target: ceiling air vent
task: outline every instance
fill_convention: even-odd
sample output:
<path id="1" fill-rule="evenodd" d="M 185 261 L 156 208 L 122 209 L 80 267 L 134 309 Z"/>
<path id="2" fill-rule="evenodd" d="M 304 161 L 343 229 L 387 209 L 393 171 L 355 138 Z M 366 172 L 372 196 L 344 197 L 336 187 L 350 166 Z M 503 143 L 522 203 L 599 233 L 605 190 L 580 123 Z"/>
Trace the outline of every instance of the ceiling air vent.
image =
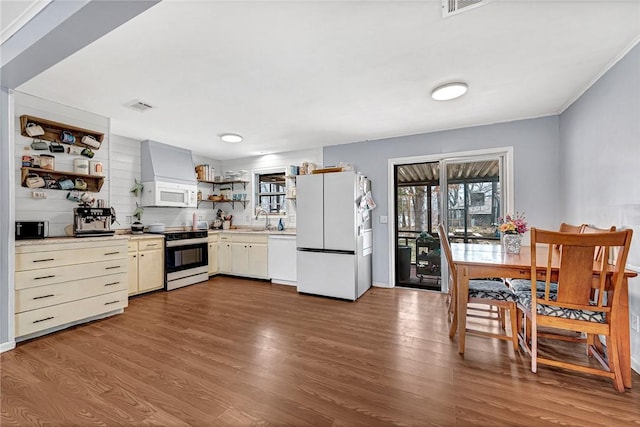
<path id="1" fill-rule="evenodd" d="M 489 0 L 442 0 L 442 7 L 443 17 L 448 17 L 462 12 L 467 11 L 476 7 L 486 4 Z"/>
<path id="2" fill-rule="evenodd" d="M 142 101 L 137 100 L 126 104 L 126 106 L 130 108 L 139 112 L 143 112 L 151 109 L 154 107 L 149 104 Z"/>

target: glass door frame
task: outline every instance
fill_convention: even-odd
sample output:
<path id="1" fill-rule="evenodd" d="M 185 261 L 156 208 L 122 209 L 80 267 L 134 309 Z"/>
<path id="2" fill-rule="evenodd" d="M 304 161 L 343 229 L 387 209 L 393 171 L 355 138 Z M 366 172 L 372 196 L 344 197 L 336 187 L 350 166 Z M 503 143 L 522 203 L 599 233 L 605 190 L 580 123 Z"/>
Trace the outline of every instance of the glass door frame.
<path id="1" fill-rule="evenodd" d="M 478 150 L 428 155 L 388 159 L 388 211 L 389 273 L 389 287 L 396 287 L 396 243 L 395 239 L 396 233 L 396 209 L 395 166 L 405 164 L 419 163 L 440 162 L 440 188 L 446 188 L 446 163 L 452 163 L 469 162 L 499 158 L 501 165 L 501 186 L 502 212 L 514 212 L 514 182 L 513 159 L 513 146 Z M 441 191 L 439 204 L 445 227 L 448 231 L 448 212 L 443 199 L 448 193 Z M 446 278 L 449 275 L 443 275 L 441 292 L 448 292 L 448 286 Z M 447 266 L 443 264 L 442 271 L 446 271 Z"/>

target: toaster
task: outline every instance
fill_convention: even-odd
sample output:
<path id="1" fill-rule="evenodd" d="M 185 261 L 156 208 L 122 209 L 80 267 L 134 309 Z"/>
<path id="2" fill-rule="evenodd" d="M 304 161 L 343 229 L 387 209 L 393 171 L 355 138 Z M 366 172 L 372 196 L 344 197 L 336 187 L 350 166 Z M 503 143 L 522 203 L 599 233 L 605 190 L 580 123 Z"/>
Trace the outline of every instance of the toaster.
<path id="1" fill-rule="evenodd" d="M 32 239 L 42 239 L 48 236 L 49 230 L 49 225 L 48 221 L 15 221 L 15 240 Z"/>

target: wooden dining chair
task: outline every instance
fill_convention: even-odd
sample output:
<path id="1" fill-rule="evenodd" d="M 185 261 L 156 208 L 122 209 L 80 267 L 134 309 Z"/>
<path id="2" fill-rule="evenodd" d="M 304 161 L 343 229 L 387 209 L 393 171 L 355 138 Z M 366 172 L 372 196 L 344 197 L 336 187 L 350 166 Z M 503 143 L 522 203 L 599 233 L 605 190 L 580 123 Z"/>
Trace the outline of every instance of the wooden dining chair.
<path id="1" fill-rule="evenodd" d="M 559 228 L 559 232 L 564 233 L 587 233 L 610 232 L 616 231 L 616 227 L 612 226 L 607 229 L 596 228 L 587 224 L 575 225 L 562 222 Z M 577 336 L 572 336 L 552 334 L 544 333 L 546 334 L 538 334 L 548 338 L 553 338 L 564 341 L 587 342 L 596 346 L 599 350 L 603 350 L 596 335 L 588 334 L 585 341 L 581 334 Z M 513 290 L 517 297 L 522 292 L 531 293 L 531 282 L 527 279 L 509 279 L 508 284 Z M 537 281 L 537 292 L 544 292 L 545 288 L 545 281 Z M 601 248 L 597 248 L 594 254 L 594 262 L 600 259 L 602 252 Z M 522 317 L 519 312 L 518 319 L 518 330 L 522 335 Z M 527 324 L 525 334 L 528 342 L 531 335 L 530 324 Z M 554 293 L 557 292 L 557 284 L 551 281 L 550 288 L 550 292 Z M 591 299 L 593 300 L 597 284 L 592 288 Z M 591 346 L 587 345 L 587 354 L 592 355 L 590 350 Z M 554 245 L 554 250 L 558 250 L 562 245 Z"/>
<path id="2" fill-rule="evenodd" d="M 559 228 L 559 232 L 570 233 L 581 233 L 586 225 L 587 224 L 575 225 L 574 225 L 562 222 Z"/>
<path id="3" fill-rule="evenodd" d="M 594 347 L 599 351 L 597 352 L 602 352 L 603 350 L 602 344 L 598 336 L 593 334 L 587 334 L 587 342 L 588 344 L 586 349 L 588 356 L 594 356 L 594 353 L 590 350 Z M 616 232 L 616 226 L 612 226 L 607 229 L 598 228 L 587 224 L 583 224 L 580 232 L 589 234 L 590 233 L 612 232 Z M 603 255 L 603 248 L 597 248 L 594 254 L 594 261 L 599 262 Z M 597 278 L 594 278 L 594 286 L 592 286 L 591 299 L 594 300 L 597 287 Z"/>
<path id="4" fill-rule="evenodd" d="M 469 333 L 469 334 L 496 338 L 511 341 L 515 352 L 519 350 L 517 331 L 516 302 L 514 293 L 502 281 L 488 280 L 476 280 L 469 280 L 469 292 L 464 311 L 465 317 L 462 322 L 463 327 L 461 334 Z M 509 310 L 511 335 L 494 333 L 466 328 L 467 304 L 481 304 L 496 308 L 500 311 Z M 457 307 L 458 295 L 458 273 L 452 257 L 451 249 L 446 231 L 441 223 L 437 228 L 443 253 L 444 252 L 449 272 L 449 283 L 448 306 L 449 334 L 450 338 L 454 338 L 458 325 L 458 311 Z M 498 317 L 504 330 L 504 315 Z M 464 345 L 459 352 L 464 354 Z M 464 340 L 464 335 L 458 338 Z"/>
<path id="5" fill-rule="evenodd" d="M 545 287 L 541 293 L 536 284 L 531 280 L 531 292 L 517 294 L 519 308 L 531 322 L 531 338 L 530 347 L 527 340 L 522 340 L 523 345 L 531 355 L 531 371 L 536 373 L 538 364 L 543 364 L 611 378 L 615 389 L 620 392 L 624 391 L 619 362 L 618 345 L 611 314 L 621 302 L 616 290 L 621 288 L 632 235 L 632 230 L 615 232 L 581 233 L 564 233 L 531 228 L 531 277 L 537 277 L 544 281 Z M 539 327 L 586 333 L 588 335 L 602 335 L 606 337 L 606 358 L 591 343 L 587 343 L 596 359 L 602 364 L 604 370 L 562 360 L 551 359 L 539 355 L 538 349 Z M 545 271 L 539 271 L 536 264 L 537 244 L 548 246 L 548 254 Z M 615 247 L 617 251 L 614 266 L 608 263 L 609 255 Z M 596 285 L 595 301 L 591 301 L 592 289 Z M 551 286 L 554 281 L 556 285 L 556 292 L 551 292 Z M 554 250 L 554 245 L 561 245 L 561 250 Z M 596 255 L 599 250 L 603 251 L 598 260 Z M 554 268 L 558 270 L 554 275 Z M 594 284 L 594 276 L 597 280 Z"/>

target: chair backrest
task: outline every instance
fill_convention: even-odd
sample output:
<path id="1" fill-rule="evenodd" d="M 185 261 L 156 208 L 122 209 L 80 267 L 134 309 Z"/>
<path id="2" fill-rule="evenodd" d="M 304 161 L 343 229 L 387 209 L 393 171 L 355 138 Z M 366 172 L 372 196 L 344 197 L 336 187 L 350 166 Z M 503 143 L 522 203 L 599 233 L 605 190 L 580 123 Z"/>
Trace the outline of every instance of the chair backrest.
<path id="1" fill-rule="evenodd" d="M 548 253 L 546 268 L 544 274 L 544 279 L 546 283 L 544 295 L 538 294 L 537 303 L 575 309 L 598 311 L 608 311 L 604 304 L 610 305 L 613 301 L 605 301 L 603 297 L 605 293 L 609 279 L 611 283 L 610 289 L 615 289 L 621 286 L 632 235 L 632 230 L 613 232 L 608 231 L 578 234 L 543 230 L 531 228 L 531 273 L 533 278 L 542 273 L 536 269 L 537 252 L 536 245 L 541 244 L 547 245 Z M 597 287 L 598 295 L 595 307 L 589 304 L 594 283 Z M 559 258 L 557 280 L 552 277 L 554 255 Z M 613 248 L 618 248 L 614 266 L 608 264 L 609 254 Z M 557 281 L 557 297 L 554 301 L 550 289 L 550 281 Z M 598 250 L 602 250 L 602 256 L 596 261 L 594 257 Z M 562 247 L 561 251 L 552 251 L 554 244 Z"/>
<path id="2" fill-rule="evenodd" d="M 572 233 L 580 233 L 584 230 L 585 224 L 578 225 L 574 225 L 565 223 L 562 223 L 559 228 L 559 232 Z"/>
<path id="3" fill-rule="evenodd" d="M 581 232 L 584 233 L 590 234 L 591 233 L 614 232 L 616 231 L 616 227 L 612 226 L 608 229 L 602 229 L 598 228 L 585 224 L 583 224 Z M 598 261 L 599 260 L 600 260 L 603 254 L 603 252 L 602 248 L 598 248 L 595 253 L 594 256 L 594 260 Z"/>
<path id="4" fill-rule="evenodd" d="M 448 239 L 448 237 L 443 225 L 439 224 L 437 229 L 439 238 L 440 240 L 441 252 L 444 252 L 450 275 L 451 282 L 450 283 L 450 287 L 457 282 L 457 271 L 453 262 L 452 254 L 450 245 Z"/>

